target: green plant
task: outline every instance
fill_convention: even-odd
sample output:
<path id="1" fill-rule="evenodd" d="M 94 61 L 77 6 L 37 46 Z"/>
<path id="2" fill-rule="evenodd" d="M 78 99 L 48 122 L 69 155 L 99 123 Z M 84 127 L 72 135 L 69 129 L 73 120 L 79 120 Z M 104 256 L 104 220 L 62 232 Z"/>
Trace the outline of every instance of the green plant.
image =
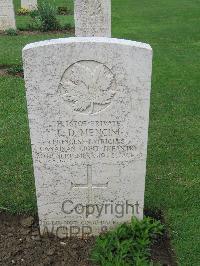
<path id="1" fill-rule="evenodd" d="M 150 246 L 157 236 L 162 234 L 164 229 L 163 225 L 160 222 L 146 216 L 142 221 L 137 220 L 136 218 L 132 218 L 131 223 L 125 223 L 119 226 L 115 229 L 105 234 L 99 236 L 96 240 L 95 246 L 91 253 L 91 260 L 96 263 L 103 266 L 129 266 L 133 265 L 140 266 L 150 265 L 149 259 L 150 255 Z"/>
<path id="2" fill-rule="evenodd" d="M 29 14 L 31 19 L 29 23 L 28 24 L 28 29 L 31 30 L 41 30 L 41 21 L 40 19 L 38 10 L 32 10 Z"/>
<path id="3" fill-rule="evenodd" d="M 31 10 L 29 14 L 32 19 L 33 17 L 33 19 L 39 15 L 39 14 L 38 10 Z"/>
<path id="4" fill-rule="evenodd" d="M 6 34 L 10 36 L 14 36 L 18 35 L 17 30 L 12 28 L 8 29 L 5 31 Z"/>
<path id="5" fill-rule="evenodd" d="M 30 10 L 26 8 L 20 8 L 19 10 L 18 8 L 17 15 L 26 15 L 30 13 Z"/>
<path id="6" fill-rule="evenodd" d="M 23 66 L 21 65 L 15 65 L 17 66 L 10 67 L 7 71 L 9 74 L 14 75 L 20 75 L 18 74 L 23 75 Z"/>
<path id="7" fill-rule="evenodd" d="M 63 31 L 64 30 L 68 30 L 68 31 L 72 29 L 73 29 L 73 27 L 70 23 L 66 23 L 66 24 L 62 26 Z"/>
<path id="8" fill-rule="evenodd" d="M 37 12 L 35 18 L 38 18 L 40 23 L 40 28 L 42 31 L 46 31 L 57 30 L 60 28 L 60 25 L 58 21 L 56 16 L 57 14 L 57 8 L 51 4 L 51 3 L 46 0 L 45 0 L 39 4 L 38 7 L 38 14 Z"/>
<path id="9" fill-rule="evenodd" d="M 38 5 L 38 10 L 34 10 L 29 13 L 31 20 L 29 24 L 28 25 L 29 30 L 37 30 L 46 31 L 57 30 L 61 28 L 61 26 L 58 21 L 56 15 L 57 15 L 57 11 L 56 7 L 46 0 L 45 0 Z"/>

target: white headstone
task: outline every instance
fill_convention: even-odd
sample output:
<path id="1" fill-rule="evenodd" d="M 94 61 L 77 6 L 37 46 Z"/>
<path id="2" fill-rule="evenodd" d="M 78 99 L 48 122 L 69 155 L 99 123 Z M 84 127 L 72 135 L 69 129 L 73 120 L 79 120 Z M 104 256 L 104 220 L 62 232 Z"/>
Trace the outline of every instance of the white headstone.
<path id="1" fill-rule="evenodd" d="M 46 41 L 27 45 L 23 50 L 23 55 L 29 120 L 34 168 L 41 233 L 47 230 L 59 236 L 70 236 L 74 235 L 83 236 L 88 233 L 95 235 L 108 228 L 113 228 L 117 224 L 130 220 L 133 215 L 141 219 L 143 214 L 148 130 L 151 81 L 152 51 L 149 45 L 130 41 L 107 38 L 84 38 L 78 37 Z"/>
<path id="2" fill-rule="evenodd" d="M 21 0 L 21 7 L 24 8 L 25 8 L 29 10 L 33 10 L 37 9 L 37 0 Z"/>
<path id="3" fill-rule="evenodd" d="M 15 19 L 14 8 L 12 0 L 0 0 L 0 30 L 5 31 L 3 30 L 12 29 L 16 29 Z"/>
<path id="4" fill-rule="evenodd" d="M 75 14 L 74 12 L 75 20 L 75 35 L 81 37 L 95 36 L 100 37 L 111 37 L 111 0 L 75 0 Z"/>

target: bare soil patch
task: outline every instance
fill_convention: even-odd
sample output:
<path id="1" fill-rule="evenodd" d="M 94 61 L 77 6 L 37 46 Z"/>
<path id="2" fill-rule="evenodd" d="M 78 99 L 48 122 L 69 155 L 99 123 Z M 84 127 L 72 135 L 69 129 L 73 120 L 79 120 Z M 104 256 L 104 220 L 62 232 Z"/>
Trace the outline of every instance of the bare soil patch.
<path id="1" fill-rule="evenodd" d="M 36 30 L 16 30 L 17 34 L 16 36 L 21 35 L 42 35 L 46 34 L 50 35 L 54 35 L 59 33 L 62 34 L 74 35 L 75 33 L 75 29 L 73 28 L 65 30 L 63 30 L 45 31 L 47 32 Z M 9 36 L 8 35 L 5 31 L 0 31 L 0 36 L 2 35 L 6 36 L 5 35 Z M 15 36 L 11 36 L 14 37 L 15 37 Z"/>
<path id="2" fill-rule="evenodd" d="M 170 238 L 168 230 L 166 229 L 164 234 L 155 241 L 151 248 L 151 257 L 152 261 L 157 262 L 158 262 L 163 266 L 177 266 L 176 257 L 171 245 L 170 240 Z M 163 215 L 161 211 L 159 210 L 146 210 L 148 209 L 144 210 L 145 216 L 148 216 L 161 221 L 161 223 L 165 225 L 165 220 Z"/>
<path id="3" fill-rule="evenodd" d="M 0 67 L 0 76 L 15 76 L 17 77 L 24 78 L 24 76 L 23 71 L 19 71 L 17 72 L 13 71 L 9 68 L 5 67 Z"/>
<path id="4" fill-rule="evenodd" d="M 93 265 L 89 258 L 90 251 L 94 244 L 96 238 L 92 237 L 84 240 L 75 238 L 59 239 L 55 237 L 41 237 L 39 233 L 38 221 L 36 217 L 21 215 L 12 215 L 4 213 L 0 213 L 0 265 L 4 266 L 11 265 L 31 265 L 43 266 L 47 265 L 66 266 L 73 266 L 77 265 L 82 266 L 91 266 Z M 164 266 L 172 266 L 176 265 L 173 252 L 171 251 L 170 240 L 167 233 L 155 242 L 151 250 L 153 261 L 158 262 L 158 261 Z"/>

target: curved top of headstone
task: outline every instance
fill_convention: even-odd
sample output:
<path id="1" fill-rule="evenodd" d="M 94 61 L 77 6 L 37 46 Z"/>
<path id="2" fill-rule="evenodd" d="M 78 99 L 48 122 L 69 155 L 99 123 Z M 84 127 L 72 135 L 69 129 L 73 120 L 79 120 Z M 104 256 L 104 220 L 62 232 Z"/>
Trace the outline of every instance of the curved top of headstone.
<path id="1" fill-rule="evenodd" d="M 23 51 L 30 49 L 31 49 L 44 46 L 54 45 L 74 42 L 75 43 L 89 43 L 87 42 L 96 43 L 104 43 L 117 44 L 133 46 L 137 48 L 152 50 L 151 46 L 148 44 L 134 41 L 121 39 L 114 38 L 100 37 L 72 37 L 68 38 L 62 38 L 49 40 L 41 41 L 33 43 L 27 44 L 23 49 Z"/>

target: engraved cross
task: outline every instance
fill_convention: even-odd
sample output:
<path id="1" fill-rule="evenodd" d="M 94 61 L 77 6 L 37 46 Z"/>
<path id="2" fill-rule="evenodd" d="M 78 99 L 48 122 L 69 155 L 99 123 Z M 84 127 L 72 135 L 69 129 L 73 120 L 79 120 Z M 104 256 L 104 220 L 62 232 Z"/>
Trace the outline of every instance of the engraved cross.
<path id="1" fill-rule="evenodd" d="M 93 199 L 93 189 L 107 189 L 108 187 L 108 182 L 105 184 L 93 184 L 92 179 L 92 167 L 91 165 L 87 165 L 87 183 L 85 184 L 77 184 L 71 183 L 71 187 L 74 188 L 84 188 L 88 190 L 88 202 L 91 203 L 92 203 Z"/>

